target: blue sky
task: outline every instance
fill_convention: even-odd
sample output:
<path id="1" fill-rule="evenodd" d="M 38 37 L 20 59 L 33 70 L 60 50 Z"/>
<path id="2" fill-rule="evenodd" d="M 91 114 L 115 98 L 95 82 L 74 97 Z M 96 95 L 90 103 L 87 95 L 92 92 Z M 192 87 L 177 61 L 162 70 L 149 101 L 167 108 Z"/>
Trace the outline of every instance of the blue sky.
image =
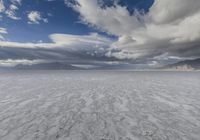
<path id="1" fill-rule="evenodd" d="M 6 16 L 3 16 L 1 23 L 0 21 L 0 26 L 6 28 L 7 28 L 8 35 L 6 35 L 6 39 L 11 40 L 9 41 L 30 42 L 36 42 L 41 40 L 45 42 L 47 42 L 51 41 L 48 37 L 49 34 L 56 33 L 77 34 L 80 35 L 88 34 L 91 32 L 97 32 L 105 35 L 105 33 L 90 27 L 82 23 L 81 22 L 79 18 L 79 14 L 69 7 L 64 4 L 64 0 L 54 0 L 50 1 L 46 0 L 25 0 L 19 4 L 16 5 L 19 6 L 19 10 L 17 10 L 16 15 L 17 16 L 21 18 L 20 20 L 14 20 Z M 123 5 L 127 6 L 130 11 L 130 12 L 134 9 L 136 8 L 141 10 L 148 11 L 149 7 L 153 4 L 153 0 L 125 0 L 118 2 L 122 5 Z M 31 11 L 38 11 L 43 17 L 48 19 L 48 23 L 42 22 L 38 24 L 28 24 L 29 19 L 27 18 L 27 14 Z M 9 1 L 5 1 L 4 3 L 5 7 L 9 7 L 12 3 Z M 106 0 L 105 2 L 106 6 L 111 5 L 113 4 L 110 0 Z"/>
<path id="2" fill-rule="evenodd" d="M 73 53 L 75 58 L 80 57 L 84 56 L 85 63 L 94 63 L 105 60 L 109 62 L 136 65 L 141 65 L 145 67 L 154 66 L 156 67 L 183 60 L 198 58 L 199 51 L 198 47 L 199 35 L 198 19 L 199 13 L 199 0 L 193 0 L 189 2 L 185 0 L 175 0 L 173 1 L 163 0 L 80 0 L 0 0 L 0 46 L 7 47 L 8 50 L 1 50 L 0 58 L 6 61 L 9 59 L 13 60 L 14 58 L 18 60 L 23 59 L 30 61 L 29 54 L 33 51 L 40 53 L 30 59 L 39 60 L 44 57 L 45 60 L 58 61 L 69 58 L 66 53 L 65 58 L 61 52 L 53 56 L 46 54 L 37 58 L 41 53 L 37 49 L 63 50 Z M 17 50 L 26 48 L 26 51 L 21 54 L 16 54 Z M 18 56 L 22 56 L 21 58 L 12 56 L 13 53 Z M 34 49 L 28 52 L 27 49 Z M 189 29 L 185 27 L 193 27 Z"/>
<path id="3" fill-rule="evenodd" d="M 16 14 L 22 19 L 18 20 L 13 20 L 8 17 L 4 16 L 3 18 L 3 22 L 1 22 L 0 26 L 6 27 L 9 33 L 7 36 L 8 39 L 13 41 L 28 42 L 33 42 L 42 40 L 46 42 L 51 41 L 48 39 L 48 35 L 54 33 L 58 33 L 79 34 L 83 34 L 89 32 L 90 29 L 86 26 L 77 22 L 79 21 L 78 17 L 78 13 L 73 12 L 72 8 L 67 7 L 62 0 L 52 1 L 53 2 L 38 0 L 31 0 L 29 1 L 24 1 L 21 5 L 19 10 Z M 48 23 L 42 22 L 39 24 L 28 24 L 29 19 L 27 17 L 28 12 L 32 11 L 38 11 L 42 14 L 41 15 L 48 19 Z M 9 6 L 8 2 L 4 4 L 8 6 Z"/>

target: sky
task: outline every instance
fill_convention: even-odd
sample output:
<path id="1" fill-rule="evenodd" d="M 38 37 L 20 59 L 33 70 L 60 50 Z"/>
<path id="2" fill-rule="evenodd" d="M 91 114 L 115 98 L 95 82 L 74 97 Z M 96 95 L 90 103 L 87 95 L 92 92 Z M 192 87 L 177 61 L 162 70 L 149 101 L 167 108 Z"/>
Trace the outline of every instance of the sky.
<path id="1" fill-rule="evenodd" d="M 109 67 L 132 68 L 157 68 L 182 61 L 196 59 L 200 57 L 200 2 L 199 0 L 0 0 L 0 67 L 12 67 L 20 64 L 27 65 L 56 62 L 65 63 L 71 65 L 90 67 L 100 67 L 105 66 Z"/>

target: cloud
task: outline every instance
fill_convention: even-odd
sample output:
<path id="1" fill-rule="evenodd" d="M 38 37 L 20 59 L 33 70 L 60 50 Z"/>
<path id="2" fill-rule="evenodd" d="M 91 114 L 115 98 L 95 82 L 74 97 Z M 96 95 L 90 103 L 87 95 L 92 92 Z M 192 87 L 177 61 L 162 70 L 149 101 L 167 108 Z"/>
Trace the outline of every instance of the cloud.
<path id="1" fill-rule="evenodd" d="M 76 3 L 68 2 L 70 1 L 65 1 L 66 4 L 69 5 L 75 9 L 73 10 L 75 10 L 80 13 L 81 17 L 81 20 L 85 23 L 95 27 L 110 34 L 118 35 L 119 36 L 124 35 L 124 33 L 129 34 L 130 34 L 130 31 L 142 26 L 142 23 L 137 19 L 137 15 L 130 15 L 130 14 L 126 7 L 116 5 L 112 7 L 102 8 L 98 1 L 96 0 L 76 0 Z"/>
<path id="2" fill-rule="evenodd" d="M 111 56 L 108 57 L 106 54 L 108 52 L 113 40 L 102 36 L 96 33 L 91 33 L 93 34 L 85 35 L 81 35 L 59 34 L 52 34 L 48 37 L 52 40 L 52 43 L 24 43 L 14 42 L 0 41 L 0 60 L 8 60 L 6 59 L 19 60 L 23 59 L 30 60 L 38 60 L 38 59 L 47 61 L 52 62 L 59 62 L 67 64 L 88 65 L 93 65 L 102 67 L 111 65 L 112 64 L 107 64 L 108 62 L 113 61 L 122 61 Z"/>
<path id="3" fill-rule="evenodd" d="M 105 55 L 111 45 L 113 41 L 113 40 L 104 37 L 96 33 L 91 33 L 93 34 L 85 35 L 81 36 L 81 35 L 58 34 L 53 34 L 49 35 L 49 37 L 52 41 L 52 43 L 29 43 L 31 42 L 24 43 L 14 42 L 4 41 L 0 41 L 0 59 L 6 59 L 13 58 L 18 59 L 25 58 L 30 59 L 35 59 L 39 58 L 44 59 L 66 59 L 72 61 L 78 60 L 76 59 L 80 57 L 80 56 L 85 58 L 82 60 L 80 58 L 79 61 L 86 59 L 94 58 L 92 59 L 102 60 L 113 59 L 113 57 L 109 57 L 109 58 Z M 37 53 L 30 51 L 16 51 L 18 50 L 38 50 L 38 52 Z M 67 59 L 73 54 L 74 54 L 73 59 Z M 11 51 L 13 53 L 7 53 Z"/>
<path id="4" fill-rule="evenodd" d="M 175 22 L 183 19 L 186 17 L 188 17 L 198 12 L 199 12 L 200 8 L 200 4 L 199 0 L 189 0 L 191 1 L 185 0 L 175 0 L 171 1 L 167 0 L 156 0 L 152 7 L 150 9 L 150 14 L 151 18 L 155 23 L 160 24 L 165 24 Z"/>
<path id="5" fill-rule="evenodd" d="M 81 49 L 104 47 L 109 47 L 112 43 L 113 41 L 96 33 L 92 33 L 88 35 L 80 35 L 62 34 L 53 34 L 49 35 L 49 37 L 52 41 L 52 43 L 29 43 L 31 42 L 24 43 L 14 42 L 4 41 L 0 41 L 0 46 L 3 47 L 22 48 L 66 48 L 77 49 L 77 48 Z M 0 28 L 0 33 L 7 33 L 6 29 L 4 28 Z"/>
<path id="6" fill-rule="evenodd" d="M 21 5 L 21 1 L 23 0 L 10 0 L 11 2 L 12 3 L 17 5 Z"/>
<path id="7" fill-rule="evenodd" d="M 0 0 L 0 13 L 2 13 L 5 9 L 5 8 L 3 0 Z"/>
<path id="8" fill-rule="evenodd" d="M 72 46 L 76 46 L 84 48 L 83 47 L 83 46 L 88 47 L 107 46 L 109 46 L 112 42 L 113 41 L 96 33 L 92 33 L 88 35 L 77 35 L 61 34 L 52 34 L 49 36 L 52 40 L 54 43 L 62 45 Z"/>
<path id="9" fill-rule="evenodd" d="M 113 61 L 121 61 L 112 57 L 108 57 L 105 55 L 113 41 L 112 39 L 109 39 L 100 35 L 96 33 L 91 33 L 93 34 L 85 35 L 81 35 L 59 34 L 53 34 L 49 35 L 49 37 L 52 41 L 52 43 L 22 43 L 16 42 L 0 41 L 0 58 L 2 65 L 6 66 L 12 66 L 18 64 L 23 64 L 21 63 L 27 64 L 32 63 L 32 60 L 42 60 L 45 62 L 60 62 L 65 64 L 82 65 L 94 65 L 98 67 L 101 66 L 101 67 L 105 65 L 107 66 L 112 64 L 107 64 L 108 62 Z"/>
<path id="10" fill-rule="evenodd" d="M 172 0 L 174 1 L 166 0 L 155 0 L 148 13 L 144 14 L 142 11 L 134 10 L 133 15 L 129 12 L 127 7 L 119 5 L 116 0 L 113 2 L 113 6 L 102 6 L 104 1 L 94 0 L 66 0 L 65 3 L 79 13 L 81 21 L 86 24 L 94 27 L 109 34 L 114 34 L 112 35 L 118 36 L 119 39 L 111 45 L 111 50 L 105 55 L 116 57 L 120 59 L 129 59 L 138 60 L 138 59 L 146 61 L 160 55 L 167 53 L 169 58 L 171 56 L 184 57 L 199 56 L 200 51 L 199 47 L 200 39 L 200 0 Z M 117 49 L 121 51 L 112 51 L 112 49 Z"/>
<path id="11" fill-rule="evenodd" d="M 40 12 L 38 11 L 32 11 L 30 12 L 29 12 L 27 16 L 29 21 L 27 22 L 30 24 L 40 24 L 41 21 L 47 23 L 48 21 L 48 19 L 47 18 L 43 18 Z"/>
<path id="12" fill-rule="evenodd" d="M 28 43 L 30 42 L 26 43 L 15 42 L 5 41 L 0 41 L 0 45 L 1 47 L 16 48 L 52 48 L 57 47 L 57 45 L 53 43 Z"/>
<path id="13" fill-rule="evenodd" d="M 104 59 L 111 59 L 124 60 L 133 63 L 139 63 L 151 65 L 160 65 L 161 63 L 165 64 L 177 61 L 200 57 L 200 46 L 199 48 L 200 40 L 200 0 L 155 0 L 147 13 L 145 13 L 141 10 L 133 9 L 133 12 L 130 12 L 127 7 L 119 4 L 117 0 L 112 0 L 113 4 L 107 7 L 103 0 L 64 0 L 65 4 L 80 14 L 80 19 L 82 23 L 95 28 L 110 35 L 115 35 L 118 39 L 114 40 L 107 37 L 94 33 L 86 35 L 53 34 L 49 35 L 49 37 L 52 41 L 52 43 L 45 43 L 41 42 L 35 43 L 22 43 L 16 42 L 0 41 L 0 46 L 8 48 L 21 49 L 33 49 L 38 50 L 42 49 L 49 50 L 60 50 L 56 54 L 52 52 L 45 52 L 45 56 L 49 56 L 49 54 L 55 54 L 50 56 L 50 58 L 67 58 L 62 52 L 64 50 L 75 53 L 79 56 L 83 56 L 87 58 Z M 15 17 L 17 19 L 16 12 L 21 4 L 21 0 L 14 0 L 8 8 L 4 6 L 3 0 L 0 0 L 0 13 L 5 11 L 10 18 Z M 39 24 L 43 22 L 49 22 L 39 11 L 30 11 L 27 15 L 29 24 Z M 0 30 L 0 34 L 7 32 L 5 29 Z M 0 38 L 3 38 L 1 34 Z"/>
<path id="14" fill-rule="evenodd" d="M 21 6 L 21 0 L 11 0 L 8 2 L 12 3 L 7 7 L 4 6 L 4 4 L 3 0 L 1 0 L 0 3 L 0 14 L 1 12 L 4 13 L 8 17 L 14 20 L 18 20 L 22 19 L 18 16 L 17 15 L 17 11 L 19 10 L 19 6 Z"/>
<path id="15" fill-rule="evenodd" d="M 1 28 L 0 26 L 0 34 L 7 34 L 7 29 L 5 28 Z"/>
<path id="16" fill-rule="evenodd" d="M 25 65 L 30 65 L 42 63 L 46 63 L 46 61 L 42 60 L 34 60 L 20 59 L 18 60 L 9 59 L 5 60 L 0 60 L 0 67 L 13 67 L 20 64 Z"/>
<path id="17" fill-rule="evenodd" d="M 11 4 L 7 10 L 5 12 L 6 15 L 10 18 L 14 20 L 17 20 L 22 19 L 20 17 L 16 16 L 16 12 L 18 9 L 18 8 L 15 4 Z"/>
<path id="18" fill-rule="evenodd" d="M 4 40 L 4 38 L 0 33 L 0 40 Z"/>
<path id="19" fill-rule="evenodd" d="M 1 28 L 0 26 L 0 40 L 4 40 L 5 38 L 4 39 L 3 34 L 7 34 L 7 29 L 5 28 Z"/>

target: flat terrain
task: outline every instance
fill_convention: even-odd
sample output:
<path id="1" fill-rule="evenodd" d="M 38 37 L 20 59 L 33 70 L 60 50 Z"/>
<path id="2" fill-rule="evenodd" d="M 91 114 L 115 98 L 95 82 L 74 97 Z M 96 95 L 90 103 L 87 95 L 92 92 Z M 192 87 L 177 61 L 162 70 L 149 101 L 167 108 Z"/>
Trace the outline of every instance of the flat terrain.
<path id="1" fill-rule="evenodd" d="M 200 140 L 200 72 L 156 72 L 104 71 L 18 71 L 16 72 L 0 72 L 0 140 L 93 140 Z"/>

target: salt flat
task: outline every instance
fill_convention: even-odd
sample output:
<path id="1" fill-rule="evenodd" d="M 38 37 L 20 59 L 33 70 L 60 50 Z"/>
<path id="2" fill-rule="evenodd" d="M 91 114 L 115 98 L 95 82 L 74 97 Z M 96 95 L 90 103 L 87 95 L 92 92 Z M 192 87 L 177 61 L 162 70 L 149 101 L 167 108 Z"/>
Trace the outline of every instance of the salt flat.
<path id="1" fill-rule="evenodd" d="M 0 140 L 93 140 L 200 140 L 200 72 L 157 72 L 105 71 L 18 71 L 16 72 L 0 72 Z"/>

